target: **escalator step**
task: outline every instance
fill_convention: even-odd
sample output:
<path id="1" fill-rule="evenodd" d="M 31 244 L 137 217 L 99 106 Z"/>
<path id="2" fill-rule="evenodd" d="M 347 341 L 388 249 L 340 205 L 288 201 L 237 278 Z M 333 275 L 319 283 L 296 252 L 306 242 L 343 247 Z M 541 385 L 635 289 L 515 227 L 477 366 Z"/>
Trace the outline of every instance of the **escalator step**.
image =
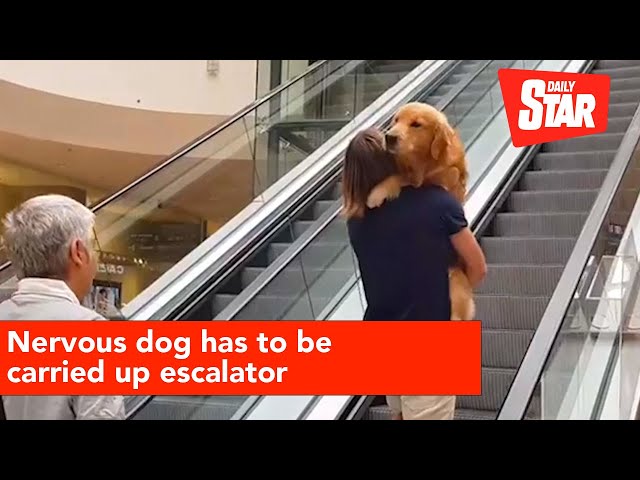
<path id="1" fill-rule="evenodd" d="M 333 221 L 326 228 L 322 233 L 324 241 L 344 241 L 347 233 L 346 228 L 346 223 L 343 221 Z M 299 237 L 315 223 L 314 221 L 306 221 L 300 220 L 293 223 L 293 231 L 295 238 Z"/>
<path id="2" fill-rule="evenodd" d="M 561 238 L 557 237 L 542 238 L 520 237 L 483 237 L 480 241 L 488 263 L 493 264 L 505 263 L 510 264 L 534 264 L 538 265 L 553 264 L 562 264 L 569 258 L 576 240 L 574 237 Z"/>
<path id="3" fill-rule="evenodd" d="M 560 170 L 564 171 L 575 170 L 600 169 L 608 169 L 616 154 L 616 149 L 612 150 L 581 152 L 574 153 L 550 152 L 538 153 L 533 160 L 532 170 Z"/>
<path id="4" fill-rule="evenodd" d="M 454 420 L 495 420 L 496 416 L 496 411 L 479 410 L 456 408 L 454 416 Z M 391 413 L 389 409 L 386 405 L 376 406 L 370 407 L 365 415 L 364 420 L 391 420 Z"/>
<path id="5" fill-rule="evenodd" d="M 633 102 L 614 103 L 610 103 L 609 108 L 609 119 L 619 116 L 633 116 L 638 106 L 636 102 L 632 101 Z"/>
<path id="6" fill-rule="evenodd" d="M 495 420 L 496 416 L 496 411 L 478 410 L 458 408 L 457 407 L 455 415 L 455 420 L 474 420 L 478 421 L 483 420 Z"/>
<path id="7" fill-rule="evenodd" d="M 607 127 L 606 133 L 623 133 L 627 130 L 630 125 L 633 116 L 627 116 L 625 117 L 614 117 L 616 118 L 609 117 Z"/>
<path id="8" fill-rule="evenodd" d="M 535 212 L 539 213 L 547 211 L 566 212 L 588 212 L 591 208 L 599 191 L 598 189 L 571 190 L 563 189 L 565 190 L 554 190 L 518 191 L 510 193 L 507 203 L 507 208 L 513 212 Z"/>
<path id="9" fill-rule="evenodd" d="M 515 375 L 516 369 L 495 368 L 483 367 L 482 372 L 482 395 L 478 396 L 457 396 L 456 405 L 461 408 L 466 408 L 476 410 L 490 410 L 497 411 L 500 407 L 506 395 Z"/>
<path id="10" fill-rule="evenodd" d="M 550 297 L 534 296 L 488 295 L 477 294 L 475 298 L 477 318 L 482 321 L 482 327 L 492 329 L 514 329 L 535 330 L 548 304 Z"/>
<path id="11" fill-rule="evenodd" d="M 339 242 L 333 242 L 315 241 L 304 248 L 303 252 L 299 254 L 299 260 L 305 268 L 313 268 L 324 267 L 333 259 L 349 248 L 349 244 L 343 241 Z M 288 243 L 273 243 L 269 245 L 269 258 L 273 261 L 283 254 L 292 245 Z"/>
<path id="12" fill-rule="evenodd" d="M 520 183 L 522 190 L 533 190 L 537 191 L 544 190 L 561 190 L 584 189 L 599 189 L 609 170 L 603 169 L 599 170 L 541 171 L 525 172 Z"/>
<path id="13" fill-rule="evenodd" d="M 620 144 L 624 133 L 604 133 L 602 134 L 594 134 L 582 137 L 572 138 L 544 144 L 541 149 L 542 152 L 580 152 L 596 150 L 616 150 Z"/>
<path id="14" fill-rule="evenodd" d="M 587 213 L 498 213 L 493 223 L 496 236 L 537 236 L 541 237 L 558 236 L 563 237 L 578 236 L 588 215 Z"/>
<path id="15" fill-rule="evenodd" d="M 391 420 L 391 411 L 387 405 L 379 405 L 370 407 L 369 407 L 363 419 L 364 420 Z"/>
<path id="16" fill-rule="evenodd" d="M 606 69 L 615 69 L 623 67 L 638 67 L 638 60 L 599 60 L 596 65 L 595 70 Z"/>
<path id="17" fill-rule="evenodd" d="M 209 396 L 205 397 L 187 396 L 172 397 L 156 396 L 151 401 L 135 418 L 137 420 L 227 420 L 231 418 L 248 398 L 243 396 Z"/>
<path id="18" fill-rule="evenodd" d="M 303 293 L 299 294 L 298 296 L 272 295 L 268 293 L 261 293 L 256 296 L 234 316 L 234 320 L 263 320 L 267 321 L 284 320 L 315 320 L 331 301 L 333 297 L 325 297 Z"/>
<path id="19" fill-rule="evenodd" d="M 628 74 L 626 77 L 622 77 L 616 76 L 615 78 L 611 78 L 610 82 L 610 86 L 611 90 L 622 91 L 629 90 L 640 89 L 640 75 L 637 74 L 632 76 Z"/>
<path id="20" fill-rule="evenodd" d="M 238 295 L 227 294 L 216 294 L 213 299 L 213 315 L 222 312 Z"/>
<path id="21" fill-rule="evenodd" d="M 320 216 L 330 208 L 335 206 L 337 201 L 333 200 L 320 200 L 315 202 L 314 203 L 314 208 L 315 218 L 318 218 Z"/>
<path id="22" fill-rule="evenodd" d="M 482 333 L 482 365 L 486 367 L 517 369 L 533 336 L 535 330 L 515 330 L 511 329 L 495 330 L 485 328 Z"/>
<path id="23" fill-rule="evenodd" d="M 524 295 L 537 296 L 551 296 L 564 269 L 564 264 L 538 266 L 540 265 L 528 265 L 516 264 L 512 265 L 494 264 L 488 265 L 487 274 L 483 282 L 477 289 L 477 294 L 505 295 L 526 296 Z"/>
<path id="24" fill-rule="evenodd" d="M 304 291 L 309 287 L 314 289 L 319 292 L 329 292 L 333 291 L 337 281 L 342 286 L 355 272 L 353 265 L 344 266 L 338 265 L 327 268 L 321 268 L 317 267 L 313 268 L 304 266 L 298 262 L 294 261 L 292 265 L 279 272 L 269 283 L 265 289 L 270 294 L 282 295 L 289 294 L 293 296 Z M 246 267 L 242 273 L 242 278 L 243 288 L 247 288 L 259 275 L 263 273 L 264 269 L 256 267 Z"/>
<path id="25" fill-rule="evenodd" d="M 637 102 L 638 98 L 640 98 L 640 88 L 635 90 L 611 91 L 609 100 L 611 104 L 615 104 L 633 102 Z"/>
<path id="26" fill-rule="evenodd" d="M 599 69 L 597 73 L 603 75 L 607 75 L 612 79 L 628 78 L 632 78 L 636 77 L 640 78 L 640 66 L 636 65 L 632 66 L 621 67 L 615 68 L 607 68 Z"/>

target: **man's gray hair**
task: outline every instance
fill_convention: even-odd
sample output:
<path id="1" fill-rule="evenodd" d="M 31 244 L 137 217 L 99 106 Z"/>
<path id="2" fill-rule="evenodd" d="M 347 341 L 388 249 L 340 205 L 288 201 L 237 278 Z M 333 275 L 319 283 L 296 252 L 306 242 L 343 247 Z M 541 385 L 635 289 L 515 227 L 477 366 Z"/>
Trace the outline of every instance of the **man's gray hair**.
<path id="1" fill-rule="evenodd" d="M 9 258 L 17 271 L 18 278 L 33 277 L 63 279 L 67 271 L 71 244 L 78 239 L 90 250 L 95 218 L 94 213 L 84 205 L 69 197 L 51 194 L 34 197 L 26 201 L 7 214 L 3 222 L 4 227 L 3 240 L 9 254 Z"/>

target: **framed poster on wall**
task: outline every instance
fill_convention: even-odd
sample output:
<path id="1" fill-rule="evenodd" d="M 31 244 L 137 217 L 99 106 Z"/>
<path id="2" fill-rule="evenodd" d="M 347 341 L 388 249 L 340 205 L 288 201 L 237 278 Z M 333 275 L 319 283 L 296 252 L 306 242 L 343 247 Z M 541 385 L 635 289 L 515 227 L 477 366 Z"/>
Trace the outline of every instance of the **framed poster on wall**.
<path id="1" fill-rule="evenodd" d="M 106 318 L 117 318 L 121 316 L 120 312 L 122 295 L 122 284 L 118 282 L 105 281 L 101 280 L 94 280 L 92 289 L 82 302 L 84 306 L 95 311 Z"/>

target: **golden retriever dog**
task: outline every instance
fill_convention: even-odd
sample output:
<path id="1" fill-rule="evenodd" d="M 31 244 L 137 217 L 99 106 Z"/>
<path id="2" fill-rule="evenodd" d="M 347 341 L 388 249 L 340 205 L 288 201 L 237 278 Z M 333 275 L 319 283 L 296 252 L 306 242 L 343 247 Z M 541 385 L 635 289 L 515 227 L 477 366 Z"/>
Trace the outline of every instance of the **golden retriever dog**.
<path id="1" fill-rule="evenodd" d="M 399 109 L 394 118 L 392 126 L 385 136 L 386 149 L 394 155 L 400 174 L 391 176 L 374 188 L 368 197 L 367 204 L 369 208 L 378 207 L 383 201 L 397 197 L 402 187 L 409 185 L 416 187 L 428 184 L 440 185 L 454 195 L 459 202 L 464 203 L 466 195 L 468 175 L 467 162 L 464 147 L 460 138 L 448 121 L 446 115 L 428 104 L 415 102 L 404 105 Z"/>
<path id="2" fill-rule="evenodd" d="M 464 203 L 467 191 L 468 170 L 464 146 L 458 134 L 450 124 L 445 114 L 428 104 L 415 102 L 407 104 L 399 109 L 394 117 L 392 126 L 385 136 L 386 149 L 393 155 L 400 174 L 390 176 L 374 187 L 367 199 L 367 207 L 374 208 L 380 206 L 383 202 L 397 197 L 404 186 L 439 185 L 451 193 L 460 203 Z M 452 311 L 452 320 L 472 320 L 475 315 L 475 305 L 472 288 L 462 266 L 454 266 L 449 270 Z"/>

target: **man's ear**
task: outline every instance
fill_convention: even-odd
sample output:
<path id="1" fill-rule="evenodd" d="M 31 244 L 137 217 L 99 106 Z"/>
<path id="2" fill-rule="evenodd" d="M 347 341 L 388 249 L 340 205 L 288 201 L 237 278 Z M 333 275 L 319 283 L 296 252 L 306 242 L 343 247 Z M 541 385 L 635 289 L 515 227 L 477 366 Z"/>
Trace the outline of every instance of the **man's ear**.
<path id="1" fill-rule="evenodd" d="M 74 265 L 79 266 L 86 262 L 87 257 L 88 253 L 86 248 L 79 239 L 75 239 L 71 244 L 69 249 L 69 253 L 71 261 Z"/>

